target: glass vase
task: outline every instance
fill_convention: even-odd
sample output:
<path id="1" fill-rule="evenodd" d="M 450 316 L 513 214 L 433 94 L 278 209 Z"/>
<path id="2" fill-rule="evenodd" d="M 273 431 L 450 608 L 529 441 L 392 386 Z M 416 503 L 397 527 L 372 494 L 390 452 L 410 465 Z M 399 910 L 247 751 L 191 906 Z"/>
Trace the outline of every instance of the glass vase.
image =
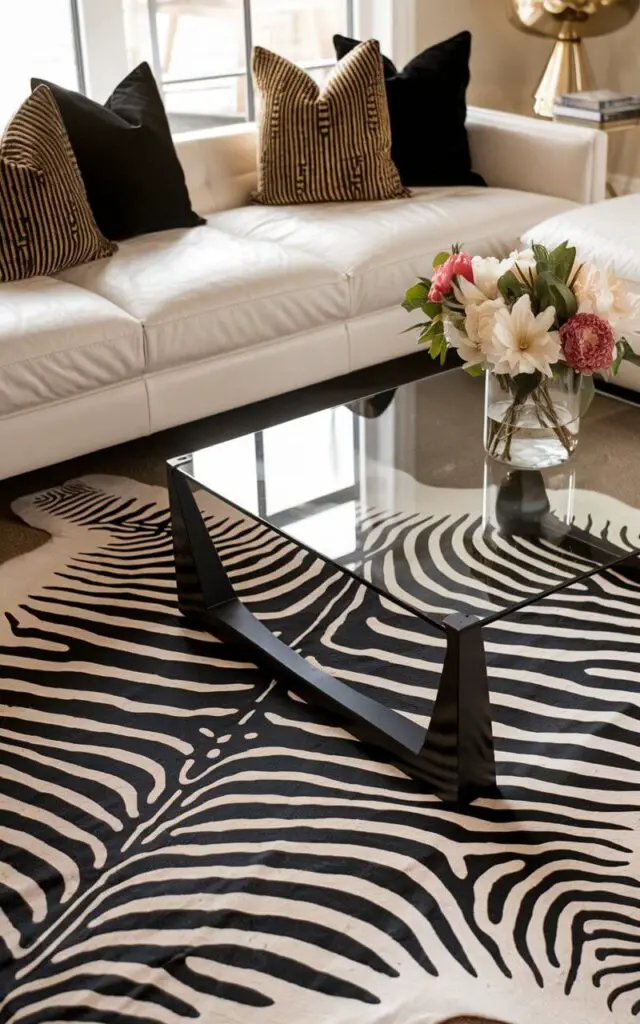
<path id="1" fill-rule="evenodd" d="M 485 419 L 484 440 L 486 453 L 500 462 L 522 469 L 541 469 L 562 464 L 572 455 L 578 445 L 581 414 L 584 408 L 586 391 L 593 388 L 592 380 L 564 366 L 549 379 L 538 374 L 521 374 L 514 377 L 490 372 L 485 373 Z"/>

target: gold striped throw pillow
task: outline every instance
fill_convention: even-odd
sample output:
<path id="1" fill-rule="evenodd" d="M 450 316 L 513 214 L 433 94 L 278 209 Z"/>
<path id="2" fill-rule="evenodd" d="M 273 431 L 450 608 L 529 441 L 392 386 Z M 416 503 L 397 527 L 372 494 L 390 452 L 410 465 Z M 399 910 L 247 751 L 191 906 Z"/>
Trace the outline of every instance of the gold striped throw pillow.
<path id="1" fill-rule="evenodd" d="M 8 125 L 0 142 L 0 282 L 16 281 L 35 276 L 52 274 L 67 268 L 113 254 L 118 248 L 101 234 L 95 222 L 80 173 L 56 103 L 50 90 L 40 85 L 23 104 Z"/>
<path id="2" fill-rule="evenodd" d="M 309 74 L 281 56 L 259 47 L 254 48 L 253 70 L 261 101 L 259 125 L 259 180 L 254 202 L 275 205 L 339 201 L 392 199 L 407 195 L 391 157 L 391 133 L 379 44 L 374 39 L 359 45 L 338 63 L 321 90 Z"/>

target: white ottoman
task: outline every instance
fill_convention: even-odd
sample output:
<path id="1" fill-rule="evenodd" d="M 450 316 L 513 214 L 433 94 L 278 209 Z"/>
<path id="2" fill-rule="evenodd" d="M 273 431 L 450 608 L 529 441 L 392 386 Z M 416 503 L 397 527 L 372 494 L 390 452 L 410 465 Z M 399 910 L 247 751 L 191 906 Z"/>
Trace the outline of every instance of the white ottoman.
<path id="1" fill-rule="evenodd" d="M 640 194 L 633 194 L 590 205 L 582 206 L 544 221 L 527 232 L 523 237 L 523 242 L 528 245 L 535 242 L 551 248 L 566 240 L 576 246 L 579 258 L 603 266 L 610 266 L 614 273 L 625 281 L 630 292 L 640 295 Z M 640 368 L 625 362 L 614 381 L 621 386 L 640 391 Z M 640 356 L 640 334 L 624 330 L 625 335 L 636 352 Z"/>

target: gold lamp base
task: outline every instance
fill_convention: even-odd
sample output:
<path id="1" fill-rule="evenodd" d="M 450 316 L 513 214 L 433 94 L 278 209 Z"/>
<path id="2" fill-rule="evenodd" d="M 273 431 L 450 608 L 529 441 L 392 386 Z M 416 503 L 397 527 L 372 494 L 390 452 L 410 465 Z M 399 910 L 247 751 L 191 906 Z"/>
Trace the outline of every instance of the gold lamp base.
<path id="1" fill-rule="evenodd" d="M 555 46 L 535 94 L 534 111 L 541 117 L 552 118 L 555 98 L 563 93 L 592 88 L 592 78 L 588 66 L 582 39 L 605 35 L 624 28 L 631 22 L 640 9 L 640 0 L 509 0 L 509 19 L 521 31 L 534 36 L 554 39 Z"/>
<path id="2" fill-rule="evenodd" d="M 592 78 L 583 42 L 578 38 L 565 38 L 557 41 L 534 95 L 534 111 L 538 116 L 549 119 L 553 117 L 553 108 L 558 96 L 564 93 L 580 91 L 591 88 Z"/>

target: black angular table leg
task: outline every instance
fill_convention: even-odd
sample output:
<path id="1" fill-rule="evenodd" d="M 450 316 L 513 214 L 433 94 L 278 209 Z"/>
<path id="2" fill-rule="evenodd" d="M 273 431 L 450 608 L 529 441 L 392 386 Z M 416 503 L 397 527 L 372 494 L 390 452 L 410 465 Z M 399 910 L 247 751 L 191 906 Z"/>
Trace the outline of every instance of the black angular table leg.
<path id="1" fill-rule="evenodd" d="M 634 554 L 612 567 L 612 571 L 617 572 L 632 583 L 640 583 L 640 557 Z"/>
<path id="2" fill-rule="evenodd" d="M 210 611 L 227 602 L 235 600 L 235 594 L 193 496 L 188 479 L 182 472 L 168 466 L 168 484 L 178 602 L 180 611 L 186 616 L 207 624 Z"/>
<path id="3" fill-rule="evenodd" d="M 455 614 L 448 617 L 444 623 L 447 640 L 447 648 L 439 689 L 425 740 L 422 757 L 431 770 L 435 790 L 444 801 L 467 802 L 496 790 L 496 774 L 486 661 L 481 626 L 473 615 Z"/>
<path id="4" fill-rule="evenodd" d="M 170 465 L 168 482 L 179 607 L 183 614 L 223 639 L 243 646 L 257 663 L 310 701 L 338 715 L 362 741 L 383 749 L 410 776 L 424 782 L 444 801 L 467 802 L 488 790 L 495 781 L 488 690 L 481 634 L 474 621 L 456 615 L 445 623 L 448 644 L 444 668 L 432 719 L 428 730 L 316 668 L 272 634 L 236 597 L 195 501 L 190 480 L 184 473 Z"/>

